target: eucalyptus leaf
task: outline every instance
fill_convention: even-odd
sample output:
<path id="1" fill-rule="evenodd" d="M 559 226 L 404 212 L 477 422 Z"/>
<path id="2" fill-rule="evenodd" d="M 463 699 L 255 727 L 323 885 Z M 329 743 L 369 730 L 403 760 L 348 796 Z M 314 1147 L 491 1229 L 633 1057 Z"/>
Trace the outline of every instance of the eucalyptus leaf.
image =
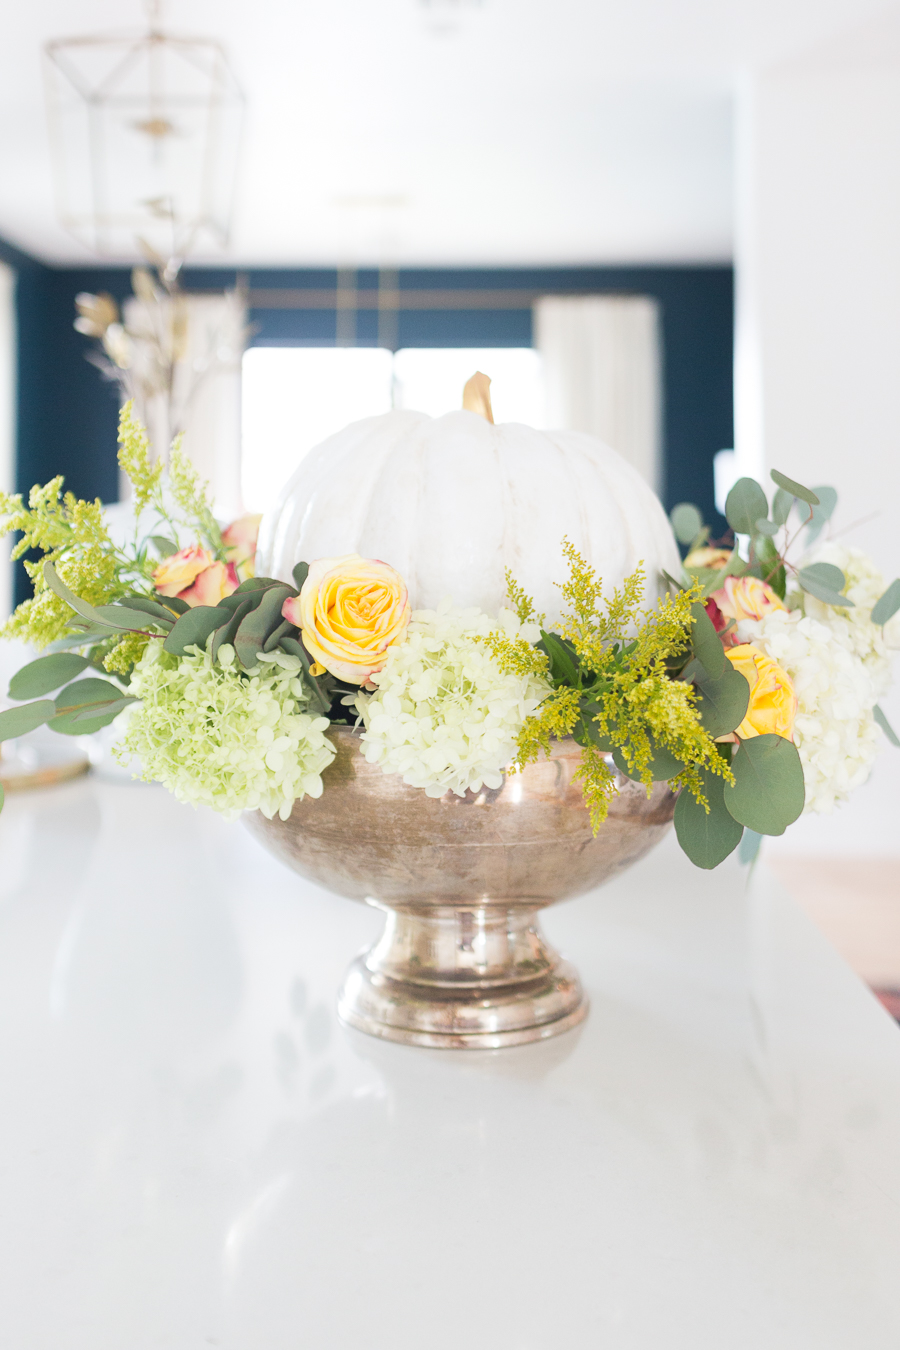
<path id="1" fill-rule="evenodd" d="M 721 569 L 714 571 L 707 569 L 691 571 L 703 587 L 702 595 L 705 600 L 722 587 L 728 576 L 737 576 L 744 575 L 747 570 L 747 564 L 735 548 L 727 562 Z"/>
<path id="2" fill-rule="evenodd" d="M 786 588 L 786 576 L 785 569 L 777 549 L 771 538 L 763 534 L 756 534 L 752 540 L 753 553 L 757 560 L 756 570 L 760 578 L 769 583 L 779 598 L 784 599 Z"/>
<path id="3" fill-rule="evenodd" d="M 122 690 L 111 682 L 98 678 L 87 678 L 73 682 L 57 696 L 54 707 L 57 714 L 66 714 L 89 706 L 118 701 L 123 697 Z"/>
<path id="4" fill-rule="evenodd" d="M 556 634 L 541 631 L 541 640 L 538 645 L 544 650 L 550 661 L 550 674 L 552 679 L 574 687 L 578 685 L 579 671 L 578 660 L 573 648 Z"/>
<path id="5" fill-rule="evenodd" d="M 187 602 L 177 596 L 171 597 L 159 597 L 159 602 L 167 609 L 174 612 L 176 616 L 185 613 L 190 607 Z"/>
<path id="6" fill-rule="evenodd" d="M 24 735 L 45 723 L 53 716 L 56 710 L 54 700 L 41 700 L 0 712 L 0 742 Z"/>
<path id="7" fill-rule="evenodd" d="M 288 637 L 281 640 L 281 647 L 287 654 L 298 657 L 303 665 L 304 673 L 304 682 L 311 692 L 311 702 L 318 711 L 327 713 L 331 705 L 331 700 L 324 691 L 317 678 L 310 674 L 311 661 L 309 655 L 300 641 L 295 638 Z"/>
<path id="8" fill-rule="evenodd" d="M 769 537 L 773 537 L 778 533 L 779 525 L 763 516 L 755 522 L 755 528 L 758 533 L 765 535 Z"/>
<path id="9" fill-rule="evenodd" d="M 687 545 L 691 544 L 703 528 L 703 517 L 696 505 L 689 503 L 678 503 L 670 513 L 670 519 L 675 536 L 681 544 Z"/>
<path id="10" fill-rule="evenodd" d="M 282 605 L 292 593 L 292 587 L 282 583 L 267 589 L 259 604 L 243 618 L 237 630 L 233 644 L 239 661 L 246 670 L 252 667 L 267 638 L 282 624 Z"/>
<path id="11" fill-rule="evenodd" d="M 896 747 L 900 747 L 900 740 L 880 706 L 876 704 L 873 708 L 873 717 L 884 733 L 889 742 Z"/>
<path id="12" fill-rule="evenodd" d="M 164 650 L 175 656 L 183 656 L 188 647 L 194 645 L 203 649 L 210 634 L 229 623 L 230 615 L 223 607 L 197 606 L 188 610 L 184 615 L 180 616 L 164 642 Z"/>
<path id="13" fill-rule="evenodd" d="M 54 654 L 75 647 L 88 647 L 107 640 L 111 637 L 111 630 L 104 626 L 85 625 L 82 629 L 68 633 L 51 643 L 47 649 L 48 654 Z"/>
<path id="14" fill-rule="evenodd" d="M 741 741 L 731 765 L 735 783 L 724 788 L 724 800 L 729 811 L 738 822 L 760 834 L 779 835 L 802 814 L 805 798 L 803 770 L 798 751 L 791 741 L 774 734 L 766 734 Z"/>
<path id="15" fill-rule="evenodd" d="M 676 758 L 668 749 L 655 743 L 651 737 L 652 752 L 649 767 L 652 778 L 656 781 L 667 781 L 679 774 L 685 767 L 684 763 Z M 636 781 L 641 781 L 636 769 L 630 771 L 621 749 L 617 748 L 613 752 L 613 760 L 622 773 Z"/>
<path id="16" fill-rule="evenodd" d="M 293 580 L 298 592 L 301 590 L 309 571 L 309 564 L 302 561 L 296 564 L 292 571 Z"/>
<path id="17" fill-rule="evenodd" d="M 838 494 L 832 486 L 818 486 L 813 490 L 819 499 L 819 504 L 812 506 L 812 518 L 807 528 L 805 542 L 807 548 L 816 540 L 827 522 L 831 517 L 837 504 Z"/>
<path id="18" fill-rule="evenodd" d="M 128 596 L 127 601 L 127 607 L 131 609 L 150 616 L 159 622 L 172 627 L 178 616 L 172 609 L 168 607 L 168 603 L 148 597 L 140 596 Z"/>
<path id="19" fill-rule="evenodd" d="M 715 680 L 722 675 L 726 662 L 724 648 L 716 630 L 703 605 L 697 601 L 691 605 L 691 613 L 694 621 L 691 634 L 692 650 L 710 677 Z"/>
<path id="20" fill-rule="evenodd" d="M 840 592 L 846 583 L 846 579 L 842 570 L 830 563 L 817 562 L 800 569 L 797 574 L 797 580 L 803 589 L 824 603 L 840 608 L 854 607 L 854 602 Z"/>
<path id="21" fill-rule="evenodd" d="M 72 714 L 73 725 L 81 723 L 87 720 L 91 720 L 100 715 L 105 716 L 110 715 L 111 720 L 127 707 L 139 700 L 133 696 L 128 696 L 123 694 L 120 698 L 102 703 L 91 705 Z"/>
<path id="22" fill-rule="evenodd" d="M 77 736 L 90 735 L 111 724 L 122 709 L 112 703 L 99 705 L 97 709 L 89 712 L 76 711 L 58 714 L 47 722 L 48 728 L 59 734 Z"/>
<path id="23" fill-rule="evenodd" d="M 597 723 L 594 719 L 594 710 L 598 705 L 583 701 L 581 705 L 579 718 L 573 729 L 572 734 L 577 743 L 583 746 L 591 744 L 600 750 L 609 753 L 615 751 L 615 746 L 608 736 L 601 734 Z"/>
<path id="24" fill-rule="evenodd" d="M 774 468 L 770 474 L 772 480 L 777 486 L 811 506 L 816 506 L 820 504 L 820 500 L 816 493 L 793 480 Z"/>
<path id="25" fill-rule="evenodd" d="M 171 613 L 158 617 L 141 608 L 133 608 L 125 604 L 113 603 L 95 607 L 95 614 L 99 623 L 107 623 L 118 631 L 129 632 L 146 632 L 154 625 L 170 628 L 176 619 Z"/>
<path id="26" fill-rule="evenodd" d="M 697 680 L 697 687 L 700 694 L 697 705 L 704 728 L 713 738 L 730 734 L 739 727 L 747 713 L 751 691 L 749 682 L 731 662 L 726 662 L 722 675 L 718 680 Z"/>
<path id="27" fill-rule="evenodd" d="M 755 480 L 745 477 L 736 482 L 727 496 L 725 513 L 729 524 L 736 533 L 751 535 L 755 532 L 755 524 L 758 519 L 767 515 L 768 503 L 761 487 Z"/>
<path id="28" fill-rule="evenodd" d="M 9 686 L 9 696 L 17 700 L 40 698 L 72 680 L 91 664 L 87 658 L 71 653 L 61 652 L 40 657 L 26 665 L 13 676 Z"/>
<path id="29" fill-rule="evenodd" d="M 136 629 L 142 631 L 146 628 L 146 617 L 136 611 L 131 611 L 119 606 L 108 606 L 94 607 L 79 598 L 62 581 L 53 565 L 45 561 L 43 569 L 45 580 L 52 591 L 91 624 L 119 631 L 132 631 Z M 115 611 L 114 617 L 110 620 L 107 611 Z"/>
<path id="30" fill-rule="evenodd" d="M 709 805 L 709 812 L 685 789 L 680 793 L 675 807 L 674 818 L 675 829 L 679 844 L 690 860 L 698 867 L 708 870 L 715 868 L 738 847 L 743 833 L 743 826 L 735 820 L 724 804 L 724 780 L 706 770 L 700 769 L 703 791 Z"/>
<path id="31" fill-rule="evenodd" d="M 235 636 L 242 620 L 252 610 L 256 597 L 244 596 L 236 607 L 231 613 L 227 623 L 215 630 L 210 650 L 213 661 L 217 658 L 220 648 L 226 644 L 233 645 Z M 225 604 L 221 604 L 219 608 L 226 609 Z"/>
<path id="32" fill-rule="evenodd" d="M 794 499 L 793 494 L 779 487 L 774 494 L 771 510 L 771 519 L 779 526 L 786 525 Z"/>
<path id="33" fill-rule="evenodd" d="M 156 549 L 161 558 L 169 557 L 178 552 L 177 544 L 164 536 L 152 535 L 149 539 Z"/>
<path id="34" fill-rule="evenodd" d="M 263 652 L 268 653 L 278 648 L 281 643 L 283 638 L 292 634 L 296 631 L 296 625 L 287 620 L 283 620 L 281 624 L 269 635 L 263 645 Z"/>
<path id="35" fill-rule="evenodd" d="M 871 612 L 871 621 L 876 624 L 883 625 L 890 620 L 900 607 L 900 579 L 895 579 L 885 591 L 876 603 Z"/>
<path id="36" fill-rule="evenodd" d="M 254 576 L 241 582 L 234 593 L 243 596 L 249 592 L 258 591 L 264 591 L 274 586 L 284 584 L 272 578 Z"/>
<path id="37" fill-rule="evenodd" d="M 745 829 L 738 850 L 738 861 L 743 865 L 752 865 L 758 857 L 763 836 L 753 830 Z"/>

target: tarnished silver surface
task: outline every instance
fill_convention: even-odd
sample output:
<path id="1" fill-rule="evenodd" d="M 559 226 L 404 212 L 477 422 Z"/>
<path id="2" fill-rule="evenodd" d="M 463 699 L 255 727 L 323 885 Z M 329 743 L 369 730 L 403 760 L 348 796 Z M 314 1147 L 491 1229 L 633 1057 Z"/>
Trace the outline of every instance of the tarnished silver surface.
<path id="1" fill-rule="evenodd" d="M 665 783 L 655 783 L 651 794 L 621 775 L 608 818 L 594 838 L 575 774 L 582 752 L 572 738 L 554 743 L 550 757 L 504 779 L 502 788 L 433 799 L 363 759 L 358 732 L 333 726 L 329 733 L 338 753 L 324 775 L 324 796 L 296 802 L 289 820 L 267 820 L 258 812 L 245 816 L 250 829 L 295 871 L 339 894 L 371 903 L 388 913 L 381 940 L 352 964 L 339 997 L 338 1014 L 344 1022 L 370 1034 L 410 1044 L 457 1048 L 496 1048 L 554 1036 L 581 1021 L 588 1010 L 576 971 L 543 939 L 537 919 L 538 909 L 597 887 L 647 853 L 670 827 L 676 798 Z"/>

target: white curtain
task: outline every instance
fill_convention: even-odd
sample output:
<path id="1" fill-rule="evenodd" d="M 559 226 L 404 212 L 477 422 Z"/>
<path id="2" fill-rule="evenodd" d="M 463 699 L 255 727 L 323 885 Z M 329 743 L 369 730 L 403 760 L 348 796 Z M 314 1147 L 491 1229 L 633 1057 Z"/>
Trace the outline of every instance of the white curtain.
<path id="1" fill-rule="evenodd" d="M 184 426 L 183 448 L 203 479 L 209 483 L 217 515 L 226 521 L 241 514 L 241 353 L 246 311 L 236 292 L 185 296 L 187 315 L 185 347 L 176 378 L 174 415 L 162 397 L 147 399 L 144 410 L 152 443 L 158 453 L 168 441 L 170 415 Z M 125 304 L 125 316 L 129 329 L 140 331 L 145 322 L 140 301 L 132 298 Z"/>
<path id="2" fill-rule="evenodd" d="M 0 263 L 0 489 L 11 493 L 15 488 L 16 366 L 16 334 L 15 301 L 16 275 L 13 269 Z M 12 609 L 12 568 L 9 560 L 11 541 L 8 535 L 0 544 L 0 619 L 6 620 Z"/>
<path id="3" fill-rule="evenodd" d="M 658 304 L 649 297 L 608 296 L 562 297 L 545 296 L 534 307 L 535 346 L 541 355 L 546 402 L 547 427 L 590 432 L 620 452 L 657 492 L 661 484 L 661 406 L 662 378 Z"/>

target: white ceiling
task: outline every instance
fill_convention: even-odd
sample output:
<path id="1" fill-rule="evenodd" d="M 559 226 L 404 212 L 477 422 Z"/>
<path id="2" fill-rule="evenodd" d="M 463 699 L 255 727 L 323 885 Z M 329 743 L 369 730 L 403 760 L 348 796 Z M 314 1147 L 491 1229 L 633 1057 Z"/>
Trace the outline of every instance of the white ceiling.
<path id="1" fill-rule="evenodd" d="M 727 259 L 731 254 L 732 98 L 743 71 L 789 58 L 891 7 L 880 0 L 448 0 L 168 0 L 163 18 L 168 29 L 221 38 L 249 101 L 232 246 L 224 253 L 206 253 L 203 261 L 280 265 L 559 264 Z M 0 44 L 0 234 L 44 258 L 60 262 L 97 261 L 56 223 L 38 53 L 46 38 L 142 27 L 140 0 L 3 0 L 3 40 Z"/>

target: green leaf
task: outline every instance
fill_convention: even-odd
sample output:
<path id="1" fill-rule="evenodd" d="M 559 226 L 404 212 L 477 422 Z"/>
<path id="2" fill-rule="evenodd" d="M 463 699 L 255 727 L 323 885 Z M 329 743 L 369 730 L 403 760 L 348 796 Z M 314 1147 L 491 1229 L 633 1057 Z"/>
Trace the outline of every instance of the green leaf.
<path id="1" fill-rule="evenodd" d="M 768 582 L 779 598 L 784 599 L 786 588 L 786 573 L 779 553 L 771 538 L 765 535 L 758 534 L 753 538 L 752 545 L 753 551 L 758 563 L 757 570 L 761 579 Z"/>
<path id="2" fill-rule="evenodd" d="M 254 576 L 240 583 L 236 590 L 233 594 L 244 596 L 249 592 L 266 590 L 274 586 L 283 584 L 272 578 Z"/>
<path id="3" fill-rule="evenodd" d="M 697 601 L 690 607 L 694 621 L 691 638 L 693 652 L 702 664 L 708 675 L 714 680 L 722 675 L 726 662 L 724 648 L 718 634 L 703 605 Z"/>
<path id="4" fill-rule="evenodd" d="M 577 656 L 572 645 L 561 640 L 557 634 L 541 631 L 541 639 L 537 646 L 543 649 L 549 659 L 551 679 L 576 688 L 579 682 L 579 665 Z"/>
<path id="5" fill-rule="evenodd" d="M 750 535 L 754 533 L 756 520 L 767 515 L 768 503 L 761 487 L 755 480 L 744 477 L 737 481 L 727 496 L 725 514 L 731 528 L 737 533 Z"/>
<path id="6" fill-rule="evenodd" d="M 296 564 L 292 571 L 293 580 L 298 592 L 301 590 L 309 571 L 309 564 L 302 561 Z"/>
<path id="7" fill-rule="evenodd" d="M 58 734 L 75 736 L 90 735 L 111 724 L 122 708 L 112 703 L 97 706 L 93 713 L 78 711 L 60 714 L 49 720 L 48 727 Z"/>
<path id="8" fill-rule="evenodd" d="M 782 488 L 778 488 L 774 496 L 771 509 L 771 519 L 779 526 L 786 525 L 794 499 L 793 494 Z"/>
<path id="9" fill-rule="evenodd" d="M 76 596 L 62 581 L 51 563 L 45 561 L 43 570 L 45 579 L 49 587 L 74 610 L 91 624 L 100 626 L 117 631 L 144 631 L 147 627 L 145 615 L 119 606 L 109 606 L 93 607 Z"/>
<path id="10" fill-rule="evenodd" d="M 176 656 L 184 655 L 188 646 L 196 645 L 202 649 L 211 633 L 229 623 L 230 615 L 223 607 L 197 606 L 190 609 L 178 619 L 164 643 L 164 650 Z"/>
<path id="11" fill-rule="evenodd" d="M 690 569 L 690 573 L 698 579 L 703 587 L 702 595 L 705 600 L 722 587 L 728 576 L 739 576 L 745 574 L 747 570 L 747 565 L 735 548 L 724 567 L 716 571 L 709 569 Z"/>
<path id="12" fill-rule="evenodd" d="M 814 492 L 791 479 L 779 471 L 772 469 L 770 476 L 776 485 L 797 498 L 812 506 L 820 505 L 820 499 Z"/>
<path id="13" fill-rule="evenodd" d="M 797 574 L 797 580 L 803 589 L 824 603 L 841 608 L 854 607 L 854 602 L 840 593 L 847 581 L 841 569 L 829 563 L 817 562 L 800 569 Z"/>
<path id="14" fill-rule="evenodd" d="M 139 701 L 136 697 L 122 694 L 121 698 L 91 705 L 71 714 L 73 725 L 81 724 L 86 720 L 94 720 L 98 715 L 109 716 L 110 721 L 129 705 Z"/>
<path id="15" fill-rule="evenodd" d="M 224 644 L 233 645 L 235 636 L 243 619 L 253 609 L 257 596 L 244 596 L 231 614 L 227 624 L 215 630 L 210 650 L 213 661 L 217 658 L 220 649 Z M 220 604 L 219 608 L 227 609 L 226 604 Z"/>
<path id="16" fill-rule="evenodd" d="M 51 700 L 42 700 L 0 712 L 0 742 L 24 735 L 48 721 L 55 713 L 55 703 Z"/>
<path id="17" fill-rule="evenodd" d="M 255 665 L 258 655 L 267 639 L 282 622 L 281 610 L 285 601 L 292 593 L 292 587 L 282 583 L 268 589 L 258 605 L 243 618 L 237 630 L 234 642 L 235 651 L 242 666 L 247 670 Z"/>
<path id="18" fill-rule="evenodd" d="M 311 661 L 309 655 L 301 642 L 294 638 L 288 637 L 281 640 L 281 647 L 287 654 L 298 657 L 301 661 L 304 671 L 304 681 L 311 692 L 311 703 L 320 713 L 327 713 L 331 705 L 331 700 L 321 686 L 318 679 L 310 674 Z"/>
<path id="19" fill-rule="evenodd" d="M 832 486 L 819 486 L 814 489 L 815 494 L 819 497 L 819 504 L 812 507 L 812 518 L 807 527 L 805 543 L 808 548 L 818 537 L 827 522 L 831 517 L 837 504 L 838 494 Z"/>
<path id="20" fill-rule="evenodd" d="M 94 612 L 97 623 L 106 623 L 117 631 L 130 632 L 145 632 L 152 626 L 158 623 L 168 626 L 174 621 L 171 614 L 162 619 L 151 618 L 145 611 L 129 607 L 124 604 L 112 603 L 112 604 L 95 607 Z"/>
<path id="21" fill-rule="evenodd" d="M 41 657 L 23 667 L 13 677 L 9 686 L 9 697 L 19 700 L 40 698 L 72 680 L 91 664 L 87 658 L 71 653 L 62 652 Z"/>
<path id="22" fill-rule="evenodd" d="M 715 868 L 734 851 L 741 840 L 743 829 L 725 807 L 723 794 L 724 780 L 706 770 L 701 770 L 703 790 L 709 804 L 709 813 L 697 802 L 688 790 L 682 790 L 676 803 L 674 817 L 675 830 L 681 848 L 696 866 L 708 870 Z"/>
<path id="23" fill-rule="evenodd" d="M 263 645 L 262 649 L 264 653 L 269 653 L 279 647 L 283 638 L 293 634 L 297 631 L 296 625 L 287 620 L 283 620 L 281 624 L 269 635 Z"/>
<path id="24" fill-rule="evenodd" d="M 871 621 L 876 624 L 883 625 L 900 609 L 900 579 L 896 579 L 888 587 L 876 603 L 871 612 Z"/>
<path id="25" fill-rule="evenodd" d="M 716 680 L 696 680 L 700 696 L 697 705 L 705 731 L 714 738 L 728 734 L 736 730 L 746 716 L 751 691 L 749 682 L 730 662 L 726 662 L 722 676 Z"/>
<path id="26" fill-rule="evenodd" d="M 601 734 L 598 725 L 594 719 L 595 711 L 599 711 L 599 705 L 588 701 L 582 701 L 580 708 L 580 716 L 573 729 L 572 734 L 577 743 L 583 746 L 592 744 L 602 751 L 609 753 L 615 751 L 615 746 L 608 736 Z"/>
<path id="27" fill-rule="evenodd" d="M 751 865 L 757 860 L 763 836 L 753 830 L 745 829 L 738 850 L 738 861 L 743 865 Z"/>
<path id="28" fill-rule="evenodd" d="M 769 537 L 774 537 L 778 532 L 779 526 L 765 517 L 762 517 L 755 522 L 755 527 L 756 531 Z"/>
<path id="29" fill-rule="evenodd" d="M 142 596 L 129 596 L 124 604 L 130 609 L 151 616 L 156 622 L 172 627 L 178 616 L 165 602 Z"/>
<path id="30" fill-rule="evenodd" d="M 160 597 L 159 602 L 166 608 L 174 612 L 176 616 L 185 613 L 190 607 L 187 602 L 177 596 L 172 597 Z"/>
<path id="31" fill-rule="evenodd" d="M 728 810 L 738 822 L 760 834 L 779 835 L 802 813 L 805 799 L 803 771 L 798 752 L 792 742 L 772 733 L 741 741 L 731 765 L 736 783 L 725 786 L 724 799 Z"/>
<path id="32" fill-rule="evenodd" d="M 876 704 L 873 708 L 873 718 L 880 727 L 891 744 L 896 747 L 900 747 L 900 739 L 898 737 L 880 706 Z"/>
<path id="33" fill-rule="evenodd" d="M 75 647 L 88 647 L 110 639 L 112 632 L 108 627 L 85 625 L 81 630 L 68 633 L 50 644 L 46 649 L 49 655 Z"/>
<path id="34" fill-rule="evenodd" d="M 681 544 L 690 545 L 703 528 L 703 518 L 698 508 L 692 503 L 679 503 L 671 510 L 670 519 L 675 536 Z"/>
<path id="35" fill-rule="evenodd" d="M 165 558 L 178 552 L 177 544 L 163 536 L 151 535 L 150 540 L 159 554 L 161 558 Z"/>
<path id="36" fill-rule="evenodd" d="M 649 767 L 652 778 L 656 781 L 667 781 L 674 777 L 684 769 L 684 763 L 676 758 L 668 749 L 655 743 L 650 736 L 652 751 Z M 613 751 L 613 760 L 622 773 L 636 781 L 641 781 L 636 769 L 632 772 L 628 767 L 621 749 L 617 748 Z"/>
<path id="37" fill-rule="evenodd" d="M 106 680 L 98 678 L 87 678 L 73 682 L 57 696 L 54 707 L 57 714 L 67 714 L 89 706 L 117 701 L 123 697 L 122 690 L 117 686 Z"/>

